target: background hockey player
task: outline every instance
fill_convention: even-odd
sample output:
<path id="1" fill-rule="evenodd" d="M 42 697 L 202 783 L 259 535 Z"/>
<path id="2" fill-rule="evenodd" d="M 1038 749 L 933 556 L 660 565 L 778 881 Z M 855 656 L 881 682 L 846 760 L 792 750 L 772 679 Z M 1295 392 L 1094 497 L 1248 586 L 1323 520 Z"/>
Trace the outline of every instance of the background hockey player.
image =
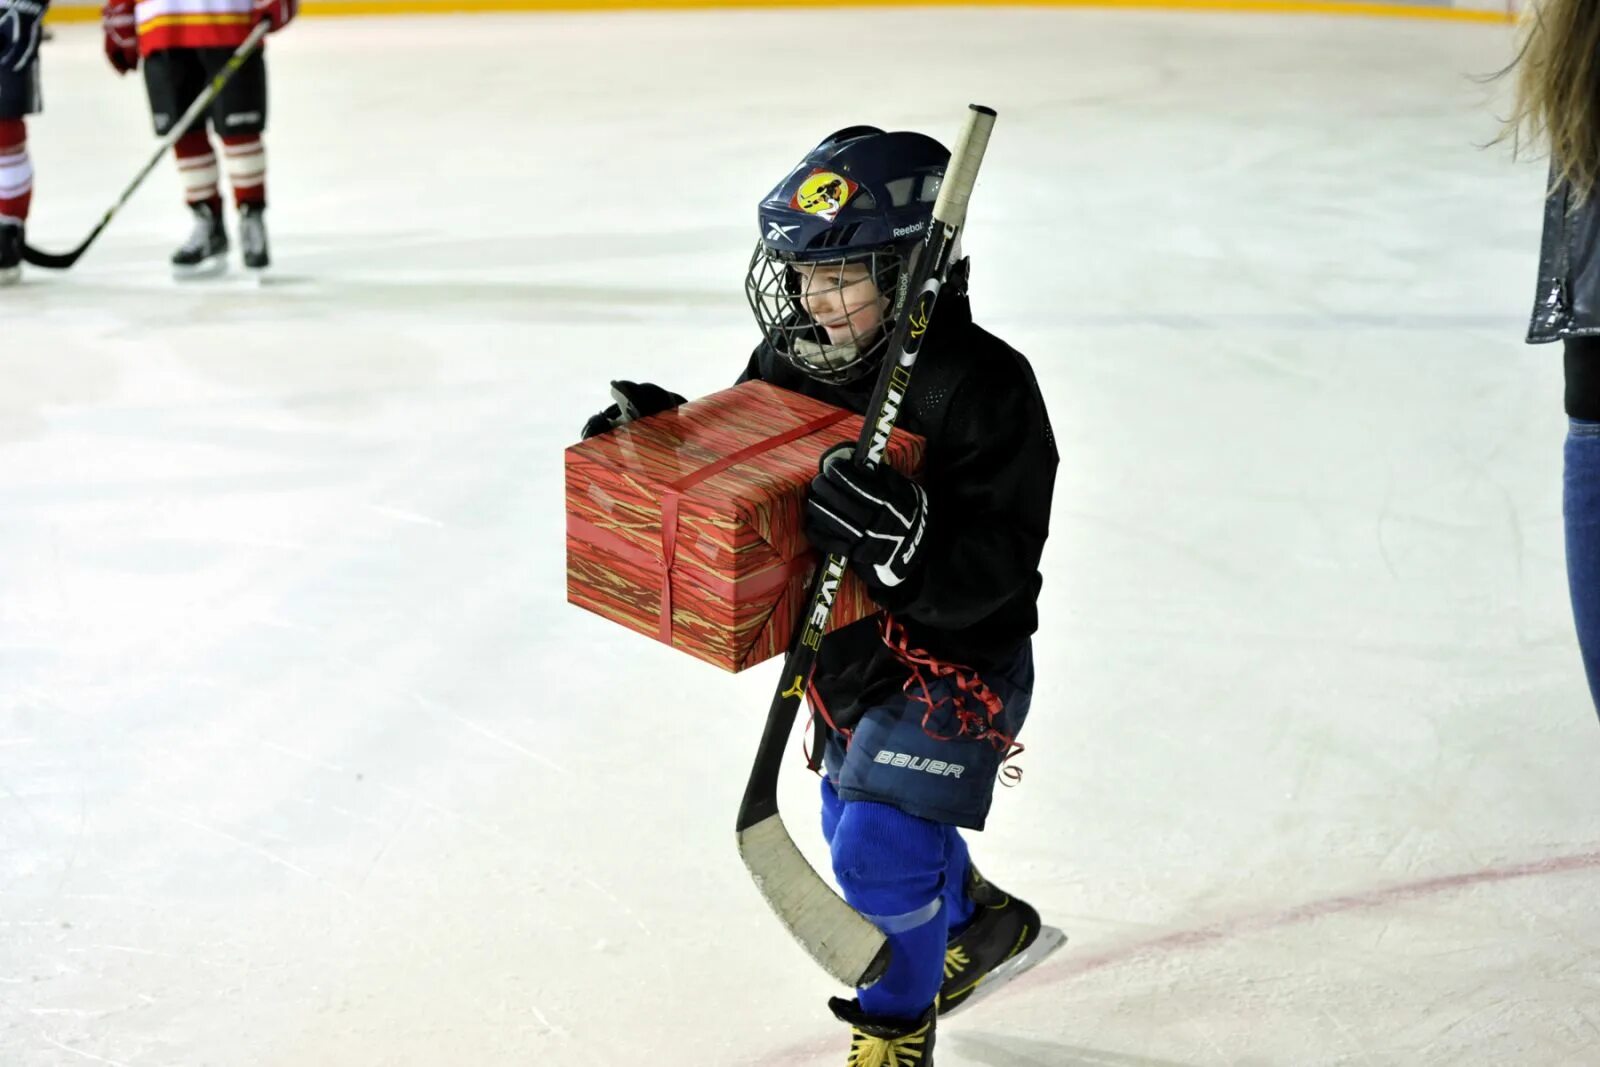
<path id="1" fill-rule="evenodd" d="M 23 237 L 31 200 L 33 171 L 27 148 L 25 117 L 40 110 L 38 45 L 41 37 L 41 22 L 49 0 L 0 0 L 0 285 L 14 284 L 19 278 Z"/>
<path id="2" fill-rule="evenodd" d="M 116 0 L 109 0 L 101 14 L 107 58 L 120 75 L 136 70 L 143 60 L 144 78 L 157 136 L 165 136 L 259 22 L 269 20 L 275 33 L 295 16 L 297 0 Z M 218 94 L 206 118 L 221 143 L 223 167 L 238 211 L 242 261 L 248 269 L 265 269 L 270 259 L 264 216 L 266 205 L 266 165 L 262 135 L 266 127 L 268 103 L 265 47 L 257 50 Z M 174 150 L 187 202 L 196 219 L 191 236 L 172 256 L 173 271 L 181 278 L 217 274 L 226 268 L 229 242 L 224 221 L 217 154 L 204 117 L 175 143 Z"/>
<path id="3" fill-rule="evenodd" d="M 928 439 L 925 474 L 920 485 L 884 466 L 867 474 L 849 462 L 849 444 L 824 456 L 806 507 L 806 533 L 819 549 L 844 554 L 888 614 L 841 629 L 823 642 L 808 696 L 826 742 L 821 816 L 836 878 L 848 901 L 888 935 L 894 958 L 887 975 L 852 1000 L 834 999 L 829 1006 L 853 1031 L 848 1064 L 931 1063 L 937 1014 L 957 1007 L 998 967 L 1029 949 L 1041 929 L 1036 910 L 983 880 L 971 864 L 960 829 L 983 829 L 997 778 L 1028 713 L 1034 681 L 1031 644 L 1057 457 L 1046 409 L 1026 359 L 972 322 L 963 259 L 939 297 L 899 423 Z M 929 223 L 948 151 L 926 135 L 862 127 L 838 131 L 810 153 L 759 205 L 760 240 L 746 277 L 747 294 L 764 337 L 740 379 L 756 378 L 864 413 L 888 341 L 893 293 Z M 664 410 L 681 399 L 657 387 L 619 383 L 640 415 Z M 584 435 L 603 432 L 628 416 L 616 405 L 590 419 Z"/>

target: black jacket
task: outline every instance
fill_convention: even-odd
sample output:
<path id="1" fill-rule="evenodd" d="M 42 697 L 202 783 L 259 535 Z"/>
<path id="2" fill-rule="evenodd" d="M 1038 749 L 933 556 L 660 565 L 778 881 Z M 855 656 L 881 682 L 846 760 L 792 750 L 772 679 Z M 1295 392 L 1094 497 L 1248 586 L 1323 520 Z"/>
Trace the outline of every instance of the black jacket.
<path id="1" fill-rule="evenodd" d="M 1545 343 L 1569 337 L 1600 336 L 1600 212 L 1597 208 L 1597 196 L 1592 196 L 1581 205 L 1574 205 L 1571 188 L 1562 181 L 1546 199 L 1539 265 L 1538 287 L 1527 338 L 1530 343 Z"/>
<path id="2" fill-rule="evenodd" d="M 983 671 L 1006 664 L 1037 627 L 1037 599 L 1042 580 L 1038 568 L 1047 533 L 1058 454 L 1048 416 L 1031 367 L 1022 355 L 974 324 L 963 287 L 954 284 L 941 294 L 897 424 L 927 439 L 922 484 L 930 500 L 925 562 L 904 585 L 881 591 L 878 599 L 906 629 L 910 644 L 943 660 Z M 875 619 L 867 619 L 829 635 L 822 644 L 812 682 L 836 724 L 849 729 L 865 709 L 902 687 L 909 673 L 881 641 Z M 754 353 L 739 381 L 756 378 L 864 414 L 877 375 L 841 387 L 812 380 L 764 343 Z"/>

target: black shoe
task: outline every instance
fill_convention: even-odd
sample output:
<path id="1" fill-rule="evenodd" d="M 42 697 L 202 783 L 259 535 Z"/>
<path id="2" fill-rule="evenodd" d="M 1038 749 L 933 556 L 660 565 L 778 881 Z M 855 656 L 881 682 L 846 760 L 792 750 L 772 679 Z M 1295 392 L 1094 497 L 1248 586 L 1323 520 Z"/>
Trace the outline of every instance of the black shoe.
<path id="1" fill-rule="evenodd" d="M 171 260 L 175 276 L 185 278 L 213 275 L 225 270 L 229 243 L 220 213 L 208 201 L 190 205 L 195 217 L 195 227 L 190 237 L 172 256 Z"/>
<path id="2" fill-rule="evenodd" d="M 851 1045 L 845 1067 L 932 1067 L 936 1030 L 936 1010 L 932 1006 L 917 1020 L 888 1019 L 866 1015 L 856 1000 L 830 998 L 829 1007 L 837 1018 L 851 1026 Z"/>
<path id="3" fill-rule="evenodd" d="M 0 222 L 0 285 L 13 285 L 20 279 L 21 269 L 21 253 L 23 241 L 23 230 L 21 226 L 10 222 Z"/>
<path id="4" fill-rule="evenodd" d="M 252 270 L 265 270 L 270 264 L 270 255 L 264 219 L 265 205 L 257 203 L 247 203 L 240 205 L 239 236 L 244 266 Z"/>
<path id="5" fill-rule="evenodd" d="M 947 943 L 944 974 L 938 1007 L 940 1014 L 947 1014 L 961 1005 L 1002 965 L 1023 953 L 1038 939 L 1041 928 L 1039 913 L 1029 904 L 1006 893 L 984 879 L 975 866 L 969 865 L 965 892 L 976 906 L 970 923 L 960 932 L 951 936 Z"/>

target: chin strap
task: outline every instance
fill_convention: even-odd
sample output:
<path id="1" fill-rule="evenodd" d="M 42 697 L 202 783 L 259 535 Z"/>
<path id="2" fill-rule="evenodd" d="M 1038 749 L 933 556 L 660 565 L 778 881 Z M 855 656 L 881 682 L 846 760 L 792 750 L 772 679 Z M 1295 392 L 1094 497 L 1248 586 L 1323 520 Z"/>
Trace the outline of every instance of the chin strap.
<path id="1" fill-rule="evenodd" d="M 795 358 L 819 371 L 837 373 L 834 368 L 841 365 L 854 368 L 855 361 L 861 359 L 857 343 L 836 344 L 825 344 L 803 338 L 796 338 L 793 346 Z"/>

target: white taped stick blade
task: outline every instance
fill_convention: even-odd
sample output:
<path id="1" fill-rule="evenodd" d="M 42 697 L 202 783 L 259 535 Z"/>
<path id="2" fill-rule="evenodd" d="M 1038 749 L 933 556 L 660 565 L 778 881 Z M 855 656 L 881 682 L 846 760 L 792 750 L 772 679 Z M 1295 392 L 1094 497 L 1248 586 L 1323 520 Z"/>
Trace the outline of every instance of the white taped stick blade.
<path id="1" fill-rule="evenodd" d="M 757 886 L 783 924 L 824 970 L 845 985 L 856 988 L 868 974 L 885 943 L 885 937 L 825 883 L 800 852 L 776 813 L 738 833 L 739 851 Z"/>
<path id="2" fill-rule="evenodd" d="M 955 145 L 932 212 L 933 218 L 944 225 L 958 227 L 964 225 L 968 205 L 996 118 L 996 112 L 980 105 L 970 105 L 966 123 Z"/>

